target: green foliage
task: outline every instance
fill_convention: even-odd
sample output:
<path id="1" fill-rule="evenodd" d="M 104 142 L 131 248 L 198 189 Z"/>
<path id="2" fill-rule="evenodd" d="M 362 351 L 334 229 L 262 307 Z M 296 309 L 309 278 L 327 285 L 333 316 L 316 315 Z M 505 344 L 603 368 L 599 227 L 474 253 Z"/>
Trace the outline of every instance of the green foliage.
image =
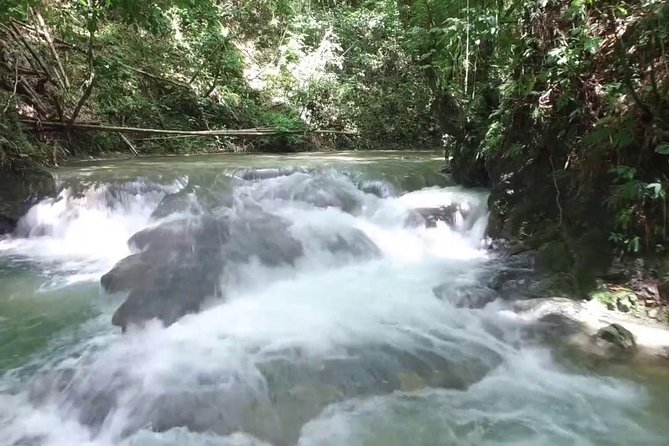
<path id="1" fill-rule="evenodd" d="M 640 180 L 636 169 L 628 166 L 619 166 L 610 170 L 613 177 L 614 188 L 606 203 L 615 216 L 615 230 L 609 238 L 624 252 L 634 254 L 638 253 L 644 249 L 648 250 L 662 244 L 666 241 L 666 213 L 667 202 L 666 189 L 667 183 L 658 180 L 650 183 Z M 662 212 L 662 222 L 656 227 L 650 224 L 658 210 Z"/>
<path id="2" fill-rule="evenodd" d="M 13 19 L 17 19 L 24 20 L 28 15 L 30 7 L 38 5 L 41 2 L 38 0 L 3 0 L 0 4 L 0 23 L 6 23 Z"/>

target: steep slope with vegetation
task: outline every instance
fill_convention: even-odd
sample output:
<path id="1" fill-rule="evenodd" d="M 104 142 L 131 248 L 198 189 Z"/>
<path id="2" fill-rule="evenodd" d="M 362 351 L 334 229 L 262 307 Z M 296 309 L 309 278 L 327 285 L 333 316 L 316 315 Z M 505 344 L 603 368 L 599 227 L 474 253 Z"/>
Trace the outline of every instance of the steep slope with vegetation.
<path id="1" fill-rule="evenodd" d="M 669 44 L 669 5 L 662 1 L 538 1 L 487 2 L 470 0 L 459 5 L 454 2 L 414 2 L 409 20 L 419 20 L 426 71 L 434 87 L 439 106 L 437 111 L 443 130 L 451 136 L 448 151 L 454 175 L 465 184 L 491 186 L 491 234 L 527 241 L 526 247 L 540 249 L 542 263 L 549 270 L 564 272 L 577 288 L 589 286 L 594 274 L 608 266 L 612 254 L 656 254 L 666 250 L 669 128 L 669 62 L 666 49 Z"/>
<path id="2" fill-rule="evenodd" d="M 37 131 L 39 138 L 54 143 L 54 147 L 42 148 L 42 158 L 55 163 L 61 154 L 94 154 L 124 147 L 144 153 L 210 149 L 242 149 L 287 150 L 327 146 L 377 148 L 402 147 L 438 139 L 428 108 L 430 96 L 422 86 L 421 74 L 403 49 L 404 36 L 397 9 L 392 2 L 370 2 L 366 5 L 290 0 L 240 2 L 231 0 L 137 2 L 119 0 L 63 1 L 11 0 L 1 13 L 0 42 L 2 72 L 0 82 L 3 98 L 3 134 L 14 134 L 21 118 L 41 121 Z M 90 122 L 155 129 L 199 130 L 222 129 L 269 129 L 279 135 L 258 138 L 252 131 L 248 139 L 195 139 L 138 132 L 129 139 L 106 133 L 79 130 L 78 122 Z M 28 150 L 10 139 L 2 148 L 8 158 Z M 330 136 L 306 136 L 307 129 L 328 128 Z"/>

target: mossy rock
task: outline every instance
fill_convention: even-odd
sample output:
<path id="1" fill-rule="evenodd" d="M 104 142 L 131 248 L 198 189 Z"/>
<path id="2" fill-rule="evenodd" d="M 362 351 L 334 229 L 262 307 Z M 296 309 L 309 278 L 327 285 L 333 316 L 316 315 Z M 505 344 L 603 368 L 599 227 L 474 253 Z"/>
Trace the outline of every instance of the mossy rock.
<path id="1" fill-rule="evenodd" d="M 613 290 L 606 288 L 601 288 L 589 294 L 590 298 L 598 301 L 605 305 L 609 310 L 618 311 L 625 313 L 629 313 L 636 316 L 643 316 L 645 310 L 636 294 L 630 290 Z"/>
<path id="2" fill-rule="evenodd" d="M 620 324 L 614 323 L 600 329 L 596 335 L 597 342 L 605 342 L 611 347 L 613 347 L 623 351 L 632 351 L 636 349 L 636 340 L 632 332 L 627 329 Z"/>

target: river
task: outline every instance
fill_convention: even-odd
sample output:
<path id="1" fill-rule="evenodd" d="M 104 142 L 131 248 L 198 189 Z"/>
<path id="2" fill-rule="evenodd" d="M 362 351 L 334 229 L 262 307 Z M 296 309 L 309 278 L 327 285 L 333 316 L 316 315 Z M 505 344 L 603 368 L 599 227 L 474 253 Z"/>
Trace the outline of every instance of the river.
<path id="1" fill-rule="evenodd" d="M 485 237 L 487 191 L 459 189 L 440 173 L 441 156 L 417 151 L 285 155 L 222 155 L 81 162 L 56 171 L 61 195 L 35 205 L 20 223 L 16 236 L 0 240 L 0 444 L 20 446 L 132 445 L 141 446 L 288 445 L 377 446 L 410 445 L 668 445 L 669 381 L 662 373 L 644 372 L 624 367 L 593 367 L 556 356 L 550 348 L 524 338 L 523 325 L 504 302 L 494 301 L 480 309 L 460 305 L 462 297 L 482 288 L 486 275 L 503 266 L 489 249 Z M 156 255 L 131 278 L 130 295 L 138 299 L 118 318 L 133 322 L 143 310 L 168 322 L 167 327 L 154 319 L 128 324 L 124 333 L 111 321 L 129 293 L 102 291 L 100 277 L 138 249 L 127 241 L 142 229 L 199 221 L 226 220 L 224 249 L 209 237 L 189 239 L 193 232 L 153 236 Z M 458 208 L 449 222 L 420 223 L 415 209 Z M 184 296 L 198 303 L 175 315 L 159 305 L 179 305 Z M 153 285 L 170 297 L 149 295 Z"/>

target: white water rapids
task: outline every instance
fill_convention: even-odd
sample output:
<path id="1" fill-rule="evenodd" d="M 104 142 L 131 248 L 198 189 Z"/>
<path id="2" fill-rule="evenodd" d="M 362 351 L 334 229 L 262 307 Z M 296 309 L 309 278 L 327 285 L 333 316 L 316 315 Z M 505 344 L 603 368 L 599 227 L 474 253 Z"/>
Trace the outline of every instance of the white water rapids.
<path id="1" fill-rule="evenodd" d="M 126 178 L 65 187 L 58 198 L 37 203 L 20 223 L 16 236 L 0 240 L 0 289 L 7 297 L 1 300 L 5 368 L 0 370 L 0 445 L 49 446 L 331 445 L 335 446 L 454 445 L 667 445 L 662 416 L 655 413 L 657 404 L 648 388 L 635 381 L 597 374 L 554 358 L 549 349 L 523 340 L 520 324 L 503 303 L 493 302 L 480 309 L 457 306 L 463 294 L 483 287 L 482 280 L 496 262 L 483 241 L 487 216 L 485 192 L 443 186 L 409 187 L 382 169 L 356 176 L 361 167 L 345 161 L 317 169 L 243 178 L 232 168 L 201 185 L 174 163 L 173 178 Z M 264 265 L 253 257 L 219 273 L 224 297 L 209 300 L 198 313 L 186 315 L 166 328 L 156 320 L 122 333 L 110 323 L 112 313 L 126 296 L 101 293 L 98 279 L 132 251 L 126 241 L 136 232 L 174 218 L 192 218 L 214 206 L 225 209 L 251 205 L 288 223 L 290 234 L 304 250 L 293 264 Z M 460 209 L 449 224 L 440 220 L 433 226 L 412 222 L 415 210 L 455 205 Z M 328 239 L 360 230 L 378 250 L 333 249 Z M 188 204 L 158 216 L 154 212 L 166 196 L 182 192 Z M 405 165 L 407 177 L 439 165 L 429 162 Z M 45 340 L 24 346 L 21 336 Z M 43 325 L 43 320 L 61 321 L 55 326 Z"/>

